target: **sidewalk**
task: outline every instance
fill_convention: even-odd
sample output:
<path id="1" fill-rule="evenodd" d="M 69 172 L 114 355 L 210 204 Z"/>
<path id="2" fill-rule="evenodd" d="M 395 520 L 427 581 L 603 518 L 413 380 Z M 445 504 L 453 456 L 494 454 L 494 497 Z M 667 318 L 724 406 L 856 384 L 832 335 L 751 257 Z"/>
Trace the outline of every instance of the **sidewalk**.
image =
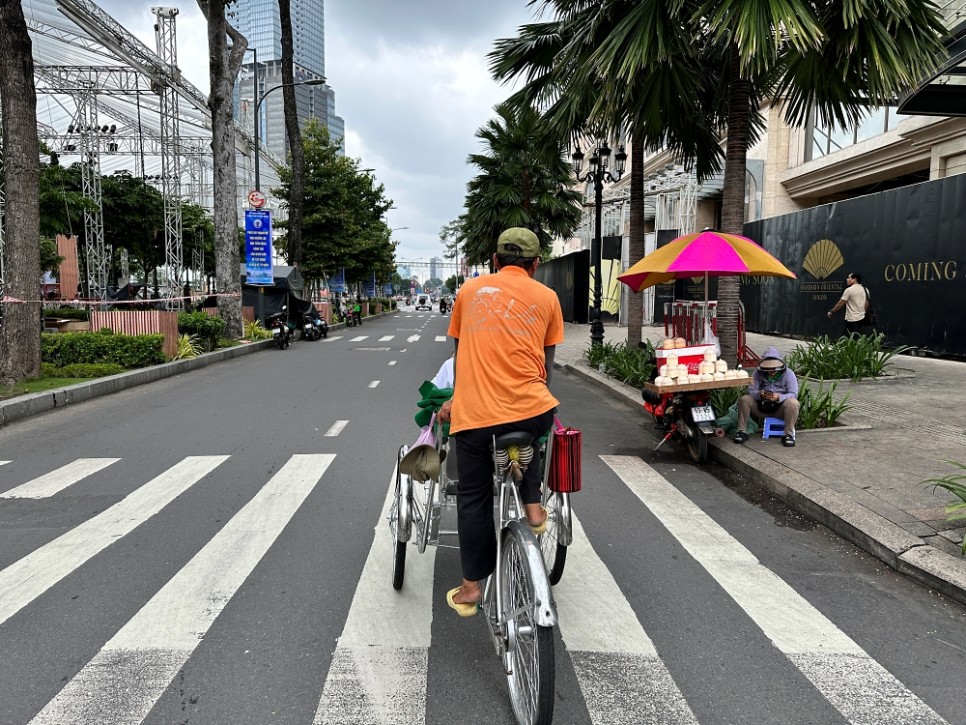
<path id="1" fill-rule="evenodd" d="M 796 448 L 784 448 L 778 439 L 763 440 L 755 436 L 740 446 L 725 438 L 711 438 L 710 454 L 715 460 L 774 493 L 795 509 L 805 513 L 895 569 L 966 605 L 966 559 L 958 549 L 964 527 L 945 521 L 944 505 L 951 498 L 945 491 L 920 483 L 926 479 L 945 476 L 957 470 L 942 461 L 966 462 L 966 393 L 960 379 L 966 368 L 961 362 L 901 356 L 893 358 L 894 378 L 856 383 L 839 382 L 835 395 L 850 393 L 849 409 L 840 419 L 844 426 L 815 430 L 798 431 Z M 590 343 L 589 325 L 566 324 L 566 341 L 557 348 L 555 363 L 598 385 L 601 389 L 640 406 L 641 392 L 591 369 L 582 358 Z M 786 354 L 802 341 L 748 333 L 747 344 L 758 353 L 771 345 Z M 626 342 L 628 328 L 605 325 L 605 342 Z M 664 339 L 663 326 L 644 326 L 641 337 L 655 343 Z M 656 446 L 659 440 L 656 434 L 642 443 Z"/>

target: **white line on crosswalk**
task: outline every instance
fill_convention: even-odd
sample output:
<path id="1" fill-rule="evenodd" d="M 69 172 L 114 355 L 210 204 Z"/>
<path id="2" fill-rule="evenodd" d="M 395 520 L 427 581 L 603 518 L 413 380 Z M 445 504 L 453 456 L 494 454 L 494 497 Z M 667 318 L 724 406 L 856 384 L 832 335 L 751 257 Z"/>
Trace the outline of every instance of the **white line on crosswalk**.
<path id="1" fill-rule="evenodd" d="M 334 437 L 338 436 L 348 423 L 348 420 L 338 420 L 330 427 L 324 435 L 324 437 Z"/>
<path id="2" fill-rule="evenodd" d="M 10 461 L 0 461 L 0 465 L 4 465 L 10 463 Z"/>
<path id="3" fill-rule="evenodd" d="M 353 338 L 348 341 L 350 342 L 359 342 L 367 339 L 369 335 L 361 335 Z"/>
<path id="4" fill-rule="evenodd" d="M 435 341 L 438 342 L 446 342 L 447 340 L 447 336 L 445 335 L 441 335 L 443 336 L 435 336 Z"/>
<path id="5" fill-rule="evenodd" d="M 186 458 L 132 493 L 116 504 L 19 560 L 0 572 L 0 624 L 85 562 L 151 517 L 226 460 L 229 456 L 193 456 Z"/>
<path id="6" fill-rule="evenodd" d="M 590 543 L 577 517 L 573 516 L 574 544 L 569 547 L 565 575 L 554 589 L 560 632 L 571 658 L 591 721 L 596 725 L 627 722 L 627 713 L 634 713 L 634 723 L 641 725 L 697 725 L 697 720 L 613 577 Z"/>
<path id="7" fill-rule="evenodd" d="M 388 362 L 388 366 L 395 366 L 397 361 L 393 360 Z"/>
<path id="8" fill-rule="evenodd" d="M 421 335 L 417 334 L 413 334 L 415 335 L 412 335 L 407 338 L 407 342 L 415 342 L 419 340 Z"/>
<path id="9" fill-rule="evenodd" d="M 342 339 L 344 337 L 342 336 L 330 336 L 324 339 L 325 342 L 330 342 Z"/>
<path id="10" fill-rule="evenodd" d="M 381 342 L 385 342 L 390 341 L 394 339 L 394 335 L 386 335 L 384 336 L 379 338 L 380 343 Z"/>
<path id="11" fill-rule="evenodd" d="M 395 490 L 395 471 L 377 524 L 374 538 L 328 673 L 313 725 L 423 725 L 425 721 L 428 668 L 428 651 L 431 641 L 433 578 L 436 548 L 429 545 L 421 556 L 412 545 L 407 553 L 404 586 L 398 593 L 391 590 L 391 540 L 386 520 Z"/>
<path id="12" fill-rule="evenodd" d="M 109 722 L 113 725 L 140 724 L 202 640 L 206 632 L 320 480 L 335 456 L 331 454 L 294 455 L 270 481 L 127 623 L 32 721 L 30 725 L 52 725 L 66 723 L 89 725 Z"/>
<path id="13" fill-rule="evenodd" d="M 874 725 L 885 722 L 938 725 L 946 722 L 782 579 L 761 564 L 754 555 L 640 458 L 623 456 L 600 456 L 652 512 L 698 563 L 702 565 L 812 684 L 854 725 Z"/>
<path id="14" fill-rule="evenodd" d="M 375 381 L 371 381 L 368 385 L 369 388 L 375 388 L 379 385 L 381 381 L 377 380 L 373 380 Z"/>
<path id="15" fill-rule="evenodd" d="M 0 498 L 30 498 L 34 499 L 47 498 L 120 460 L 119 458 L 82 458 L 23 484 L 1 494 Z"/>

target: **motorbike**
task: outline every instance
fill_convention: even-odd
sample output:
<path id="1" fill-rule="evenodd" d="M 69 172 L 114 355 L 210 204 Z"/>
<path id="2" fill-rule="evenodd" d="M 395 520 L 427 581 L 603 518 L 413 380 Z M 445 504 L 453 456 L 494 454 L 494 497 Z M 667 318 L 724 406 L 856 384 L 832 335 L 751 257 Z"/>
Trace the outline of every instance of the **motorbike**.
<path id="1" fill-rule="evenodd" d="M 684 446 L 694 463 L 703 463 L 708 457 L 708 438 L 717 434 L 714 425 L 716 417 L 713 409 L 709 403 L 711 393 L 707 390 L 680 391 L 660 393 L 646 387 L 641 389 L 645 409 L 652 413 L 659 428 L 667 432 L 655 450 L 659 449 L 668 440 L 673 439 Z"/>
<path id="2" fill-rule="evenodd" d="M 287 306 L 283 305 L 282 310 L 266 317 L 266 324 L 270 330 L 274 341 L 279 350 L 289 347 L 292 335 L 292 331 L 286 319 L 287 315 Z"/>
<path id="3" fill-rule="evenodd" d="M 327 338 L 328 330 L 328 323 L 320 317 L 313 317 L 312 322 L 315 328 L 317 336 L 316 339 Z"/>
<path id="4" fill-rule="evenodd" d="M 351 310 L 347 308 L 344 313 L 344 318 L 345 326 L 348 328 L 354 327 L 355 323 L 355 320 Z"/>
<path id="5" fill-rule="evenodd" d="M 322 335 L 320 329 L 315 324 L 315 318 L 307 314 L 303 315 L 301 335 L 300 339 L 314 341 L 320 339 Z"/>

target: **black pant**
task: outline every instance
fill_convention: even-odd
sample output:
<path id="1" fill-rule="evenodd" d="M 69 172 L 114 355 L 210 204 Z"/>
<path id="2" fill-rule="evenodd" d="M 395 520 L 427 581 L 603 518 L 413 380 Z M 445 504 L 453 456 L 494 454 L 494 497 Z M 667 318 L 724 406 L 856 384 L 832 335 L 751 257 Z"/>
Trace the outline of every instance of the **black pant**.
<path id="1" fill-rule="evenodd" d="M 519 422 L 462 431 L 453 436 L 456 448 L 459 479 L 458 483 L 457 510 L 462 576 L 469 581 L 481 581 L 494 571 L 496 563 L 496 546 L 493 504 L 493 464 L 491 448 L 493 436 L 516 431 L 525 431 L 533 436 L 534 443 L 549 432 L 553 422 L 553 410 Z M 519 483 L 520 498 L 523 503 L 536 503 L 540 501 L 541 482 L 539 461 L 536 455 Z"/>

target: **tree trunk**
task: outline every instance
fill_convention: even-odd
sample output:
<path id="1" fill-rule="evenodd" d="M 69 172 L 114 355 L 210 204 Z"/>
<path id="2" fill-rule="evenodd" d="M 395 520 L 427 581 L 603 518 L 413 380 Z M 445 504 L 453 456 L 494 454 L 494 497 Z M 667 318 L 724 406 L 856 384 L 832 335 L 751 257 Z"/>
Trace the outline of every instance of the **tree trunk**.
<path id="1" fill-rule="evenodd" d="M 631 266 L 644 257 L 645 248 L 643 171 L 645 150 L 643 140 L 631 139 L 630 197 L 629 262 Z M 642 338 L 643 310 L 642 306 L 643 298 L 642 293 L 632 293 L 628 290 L 628 317 L 627 348 L 638 348 Z"/>
<path id="2" fill-rule="evenodd" d="M 736 44 L 732 48 L 729 75 L 727 134 L 721 231 L 734 234 L 742 234 L 745 215 L 744 199 L 748 134 L 750 119 L 751 83 L 741 77 L 739 53 Z M 738 331 L 740 276 L 723 276 L 718 278 L 717 330 L 720 341 L 722 358 L 728 361 L 729 365 L 734 366 L 738 359 Z"/>
<path id="3" fill-rule="evenodd" d="M 2 303 L 3 323 L 0 332 L 0 380 L 7 384 L 25 378 L 40 377 L 40 361 L 41 304 L 40 299 L 40 171 L 32 45 L 26 24 L 21 3 L 3 0 L 0 4 L 0 104 L 3 129 L 4 181 L 6 202 L 4 223 L 5 231 L 4 261 L 5 283 L 3 295 L 16 301 Z"/>
<path id="4" fill-rule="evenodd" d="M 291 22 L 290 0 L 278 0 L 281 29 L 281 52 L 283 105 L 286 131 L 291 159 L 292 178 L 289 197 L 288 240 L 288 259 L 290 264 L 299 268 L 302 260 L 302 224 L 305 189 L 304 170 L 305 159 L 297 111 L 296 92 L 293 73 L 294 55 Z"/>
<path id="5" fill-rule="evenodd" d="M 225 0 L 197 0 L 208 21 L 210 80 L 209 104 L 212 118 L 213 182 L 216 273 L 219 315 L 225 322 L 225 335 L 233 339 L 240 339 L 243 333 L 241 306 L 240 262 L 238 238 L 237 196 L 233 110 L 233 83 L 239 72 L 247 45 L 246 39 L 227 22 L 225 15 Z M 230 34 L 233 44 L 229 52 L 227 40 Z"/>

